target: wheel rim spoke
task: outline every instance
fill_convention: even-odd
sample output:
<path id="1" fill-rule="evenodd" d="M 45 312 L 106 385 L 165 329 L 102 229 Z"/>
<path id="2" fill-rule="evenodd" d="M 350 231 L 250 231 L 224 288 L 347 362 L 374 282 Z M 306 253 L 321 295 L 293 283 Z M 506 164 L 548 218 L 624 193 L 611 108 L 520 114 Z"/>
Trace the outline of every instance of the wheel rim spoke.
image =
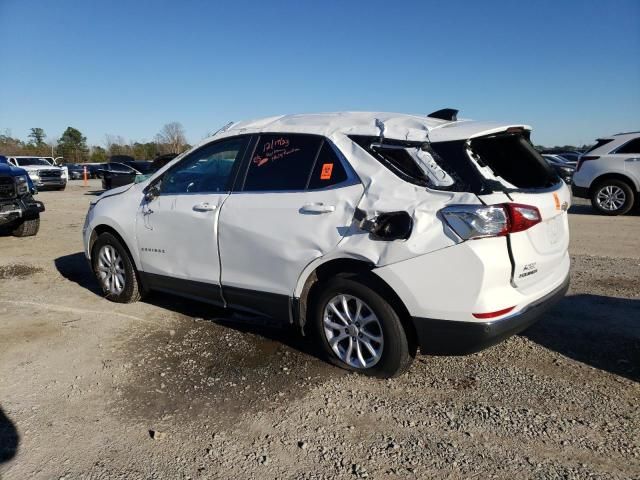
<path id="1" fill-rule="evenodd" d="M 371 368 L 381 359 L 384 346 L 383 330 L 379 319 L 370 307 L 360 299 L 352 295 L 346 294 L 337 294 L 326 303 L 323 314 L 323 332 L 328 345 L 337 357 L 348 366 L 357 369 Z"/>
<path id="2" fill-rule="evenodd" d="M 97 257 L 96 274 L 103 287 L 104 291 L 109 294 L 118 295 L 124 290 L 126 283 L 126 271 L 123 264 L 122 258 L 115 248 L 109 245 L 104 245 L 100 250 Z"/>
<path id="3" fill-rule="evenodd" d="M 348 325 L 350 323 L 349 322 L 343 315 L 339 310 L 334 303 L 330 303 L 329 306 L 335 315 L 342 321 L 344 325 Z"/>

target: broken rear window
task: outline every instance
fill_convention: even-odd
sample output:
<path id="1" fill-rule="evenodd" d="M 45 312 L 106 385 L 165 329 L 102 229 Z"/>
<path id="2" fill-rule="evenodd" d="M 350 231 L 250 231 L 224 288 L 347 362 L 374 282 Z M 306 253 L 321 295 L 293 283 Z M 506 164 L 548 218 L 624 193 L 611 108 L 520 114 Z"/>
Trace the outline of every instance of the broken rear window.
<path id="1" fill-rule="evenodd" d="M 508 182 L 507 187 L 513 186 L 518 189 L 525 189 L 548 188 L 558 183 L 559 177 L 523 134 L 501 133 L 499 134 L 471 139 L 469 143 L 473 157 L 479 167 L 487 167 L 496 179 Z"/>
<path id="2" fill-rule="evenodd" d="M 483 193 L 487 188 L 480 173 L 469 160 L 465 150 L 465 141 L 435 143 L 411 142 L 389 139 L 385 139 L 381 145 L 378 137 L 362 136 L 351 136 L 350 138 L 391 171 L 404 180 L 413 184 L 439 190 L 456 191 L 465 191 L 477 193 Z"/>

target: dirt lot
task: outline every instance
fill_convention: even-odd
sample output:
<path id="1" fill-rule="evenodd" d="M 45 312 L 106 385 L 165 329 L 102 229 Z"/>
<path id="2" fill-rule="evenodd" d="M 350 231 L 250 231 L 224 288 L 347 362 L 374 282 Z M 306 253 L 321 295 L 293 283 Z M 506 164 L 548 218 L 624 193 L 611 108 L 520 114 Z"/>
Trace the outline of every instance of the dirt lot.
<path id="1" fill-rule="evenodd" d="M 570 295 L 530 330 L 482 353 L 466 357 L 419 357 L 407 375 L 391 381 L 378 381 L 343 372 L 317 359 L 310 341 L 246 318 L 234 317 L 205 305 L 157 294 L 135 305 L 114 305 L 101 298 L 81 252 L 81 226 L 96 183 L 86 190 L 76 181 L 64 192 L 43 192 L 38 197 L 47 205 L 39 235 L 30 239 L 0 238 L 0 478 L 79 478 L 479 478 L 640 478 L 640 216 L 608 218 L 594 215 L 587 205 L 574 205 L 571 216 L 573 269 Z"/>

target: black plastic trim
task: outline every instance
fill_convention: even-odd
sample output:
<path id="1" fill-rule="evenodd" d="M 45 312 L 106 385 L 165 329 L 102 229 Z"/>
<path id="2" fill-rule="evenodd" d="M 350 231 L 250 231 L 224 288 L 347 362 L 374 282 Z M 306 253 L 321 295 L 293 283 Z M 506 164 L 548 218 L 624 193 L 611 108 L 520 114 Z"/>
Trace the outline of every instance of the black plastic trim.
<path id="1" fill-rule="evenodd" d="M 580 187 L 572 184 L 571 189 L 572 195 L 576 197 L 581 198 L 590 199 L 589 190 L 587 187 Z"/>
<path id="2" fill-rule="evenodd" d="M 213 283 L 201 282 L 177 278 L 156 274 L 143 272 L 139 272 L 140 279 L 145 289 L 154 290 L 176 295 L 187 298 L 214 304 L 224 306 L 220 285 Z"/>
<path id="3" fill-rule="evenodd" d="M 417 317 L 412 318 L 422 354 L 449 355 L 463 355 L 477 352 L 496 344 L 507 338 L 524 330 L 536 322 L 542 315 L 563 298 L 569 287 L 569 276 L 567 276 L 563 283 L 553 291 L 529 305 L 519 312 L 508 317 L 490 322 L 477 322 L 442 320 Z"/>
<path id="4" fill-rule="evenodd" d="M 280 323 L 289 325 L 291 312 L 290 299 L 288 295 L 266 292 L 227 286 L 222 286 L 222 292 L 228 307 L 270 317 Z"/>

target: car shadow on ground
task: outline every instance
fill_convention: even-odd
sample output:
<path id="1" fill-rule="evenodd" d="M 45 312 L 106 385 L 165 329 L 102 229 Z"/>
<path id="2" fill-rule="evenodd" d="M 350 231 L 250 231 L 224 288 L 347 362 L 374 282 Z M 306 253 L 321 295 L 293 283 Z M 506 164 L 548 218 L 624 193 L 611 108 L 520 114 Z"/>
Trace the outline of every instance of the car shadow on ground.
<path id="1" fill-rule="evenodd" d="M 570 214 L 579 215 L 601 216 L 606 217 L 606 216 L 599 213 L 590 205 L 586 204 L 573 204 L 568 211 Z M 640 216 L 640 208 L 636 207 L 626 214 L 624 216 Z"/>
<path id="2" fill-rule="evenodd" d="M 566 296 L 555 308 L 550 311 L 536 324 L 521 334 L 542 346 L 595 368 L 607 371 L 640 382 L 640 299 L 628 299 L 586 294 Z"/>
<path id="3" fill-rule="evenodd" d="M 66 279 L 76 283 L 80 286 L 100 296 L 102 295 L 102 291 L 92 273 L 87 260 L 82 252 L 75 253 L 56 258 L 54 261 L 55 266 L 59 273 Z"/>
<path id="4" fill-rule="evenodd" d="M 144 298 L 143 302 L 192 318 L 213 322 L 240 332 L 251 333 L 281 343 L 301 352 L 312 356 L 319 357 L 319 353 L 309 335 L 303 336 L 294 328 L 288 325 L 288 318 L 283 322 L 278 322 L 273 319 L 230 311 L 207 303 L 185 299 L 181 297 L 163 293 L 151 292 Z M 75 283 L 101 297 L 102 291 L 92 273 L 87 260 L 82 252 L 59 257 L 54 260 L 55 267 L 64 278 Z"/>
<path id="5" fill-rule="evenodd" d="M 302 335 L 299 330 L 290 325 L 288 319 L 281 320 L 229 310 L 202 302 L 191 300 L 169 294 L 153 292 L 144 297 L 144 302 L 173 312 L 188 317 L 204 321 L 209 321 L 242 333 L 248 333 L 262 337 L 268 340 L 283 344 L 301 353 L 322 359 L 322 356 L 317 347 L 317 343 L 312 337 L 307 327 L 306 335 Z"/>
<path id="6" fill-rule="evenodd" d="M 0 464 L 7 462 L 16 456 L 20 439 L 16 428 L 12 421 L 8 418 L 0 406 Z"/>
<path id="7" fill-rule="evenodd" d="M 101 190 L 103 189 L 99 190 L 91 190 L 84 193 L 84 195 L 94 196 L 98 196 L 105 192 L 105 190 Z"/>

